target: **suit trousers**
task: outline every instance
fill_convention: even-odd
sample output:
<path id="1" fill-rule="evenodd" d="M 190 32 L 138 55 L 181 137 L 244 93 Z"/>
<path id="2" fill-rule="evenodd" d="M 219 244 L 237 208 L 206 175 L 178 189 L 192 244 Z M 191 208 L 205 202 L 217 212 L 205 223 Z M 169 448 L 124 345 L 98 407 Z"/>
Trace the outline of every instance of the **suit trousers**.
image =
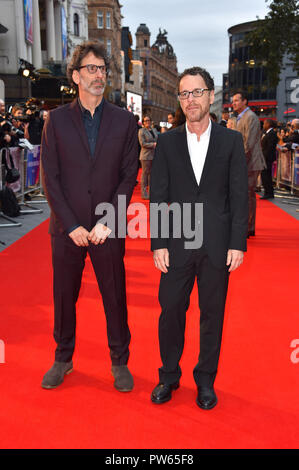
<path id="1" fill-rule="evenodd" d="M 152 164 L 152 160 L 141 160 L 142 173 L 141 180 L 141 195 L 143 196 L 147 196 L 149 191 L 150 183 L 150 176 Z"/>
<path id="2" fill-rule="evenodd" d="M 262 171 L 261 174 L 262 183 L 264 188 L 264 194 L 268 196 L 274 196 L 273 184 L 272 179 L 272 161 L 267 161 L 267 168 Z"/>
<path id="3" fill-rule="evenodd" d="M 228 268 L 218 269 L 212 264 L 204 248 L 194 251 L 186 264 L 181 267 L 168 267 L 168 273 L 161 273 L 159 293 L 159 300 L 162 310 L 159 321 L 159 341 L 162 366 L 159 370 L 159 378 L 161 383 L 172 384 L 178 381 L 181 376 L 181 369 L 179 363 L 184 349 L 186 314 L 190 301 L 190 295 L 197 277 L 197 281 L 200 315 L 200 351 L 197 364 L 194 369 L 193 374 L 197 386 L 213 386 L 217 371 L 221 343 L 223 322 L 229 275 Z"/>
<path id="4" fill-rule="evenodd" d="M 113 365 L 125 365 L 129 357 L 130 332 L 127 321 L 127 312 L 125 278 L 125 272 L 123 260 L 123 252 L 120 240 L 108 238 L 103 245 L 95 245 L 91 244 L 87 247 L 77 247 L 68 235 L 51 235 L 52 249 L 53 279 L 54 297 L 54 338 L 57 344 L 55 355 L 55 360 L 59 362 L 67 362 L 71 360 L 75 346 L 76 318 L 76 304 L 79 294 L 86 255 L 89 254 L 102 298 L 106 317 L 108 344 Z"/>
<path id="5" fill-rule="evenodd" d="M 260 173 L 260 171 L 249 171 L 248 174 L 248 197 L 249 209 L 248 228 L 248 232 L 255 232 L 256 214 L 256 194 L 255 189 L 256 191 L 257 180 Z"/>

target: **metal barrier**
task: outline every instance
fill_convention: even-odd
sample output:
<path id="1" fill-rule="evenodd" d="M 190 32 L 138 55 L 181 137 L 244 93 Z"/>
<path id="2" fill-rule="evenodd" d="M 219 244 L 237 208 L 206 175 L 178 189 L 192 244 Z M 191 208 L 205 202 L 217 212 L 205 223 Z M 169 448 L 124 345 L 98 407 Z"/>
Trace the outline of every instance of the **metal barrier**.
<path id="1" fill-rule="evenodd" d="M 299 195 L 299 149 L 298 147 L 294 150 L 289 150 L 285 152 L 279 150 L 277 156 L 276 167 L 277 168 L 273 167 L 274 171 L 273 178 L 276 183 L 276 189 L 288 189 L 293 197 L 294 196 Z"/>
<path id="2" fill-rule="evenodd" d="M 4 153 L 8 167 L 10 167 L 9 153 L 11 154 L 15 167 L 20 171 L 20 179 L 16 182 L 8 185 L 14 191 L 20 206 L 20 214 L 27 214 L 42 213 L 42 210 L 32 206 L 34 204 L 47 203 L 43 190 L 42 185 L 40 166 L 40 146 L 33 146 L 32 150 L 15 147 L 1 149 L 0 154 Z M 0 212 L 0 217 L 6 219 L 11 223 L 8 224 L 0 224 L 0 227 L 20 226 L 22 224 Z M 5 169 L 4 165 L 1 165 L 1 188 L 5 183 Z M 28 203 L 28 199 L 30 199 L 30 204 Z M 40 200 L 32 200 L 36 198 Z"/>
<path id="3" fill-rule="evenodd" d="M 43 213 L 42 209 L 33 208 L 31 204 L 37 203 L 31 200 L 31 198 L 41 195 L 43 196 L 42 191 L 41 177 L 40 166 L 40 146 L 33 146 L 33 150 L 23 149 L 21 150 L 20 159 L 20 165 L 19 169 L 20 173 L 20 178 L 21 186 L 20 193 L 16 194 L 20 207 L 24 206 L 25 210 L 21 208 L 20 214 L 24 214 Z M 33 175 L 34 181 L 30 180 L 30 176 L 31 164 L 36 167 L 35 170 L 37 170 L 37 174 Z M 30 197 L 30 204 L 26 201 L 26 196 Z M 45 201 L 37 201 L 40 202 L 47 202 Z M 33 160 L 36 159 L 36 162 Z M 33 155 L 33 159 L 31 158 Z M 38 194 L 36 193 L 38 190 Z"/>
<path id="4" fill-rule="evenodd" d="M 3 219 L 9 222 L 7 223 L 0 223 L 0 228 L 14 227 L 21 226 L 22 224 L 13 218 L 10 217 L 6 215 L 0 210 L 0 219 Z M 0 162 L 0 167 L 1 171 L 0 178 L 0 189 L 1 191 L 5 183 L 5 174 L 6 172 L 5 167 L 2 163 L 2 153 L 3 149 L 1 149 L 0 152 L 1 159 Z"/>

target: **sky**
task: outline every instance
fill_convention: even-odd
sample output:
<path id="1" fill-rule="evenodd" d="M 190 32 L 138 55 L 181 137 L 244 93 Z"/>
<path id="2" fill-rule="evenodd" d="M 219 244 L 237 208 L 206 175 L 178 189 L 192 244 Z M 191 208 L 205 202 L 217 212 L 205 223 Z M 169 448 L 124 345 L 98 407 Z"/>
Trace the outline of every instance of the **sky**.
<path id="1" fill-rule="evenodd" d="M 160 27 L 168 32 L 168 41 L 173 46 L 177 59 L 178 71 L 181 72 L 186 68 L 197 65 L 206 68 L 214 79 L 215 85 L 222 86 L 222 74 L 228 71 L 229 40 L 227 31 L 229 27 L 241 23 L 255 20 L 258 16 L 261 20 L 269 11 L 269 4 L 262 0 L 136 0 L 119 0 L 122 5 L 121 11 L 123 16 L 122 25 L 129 26 L 133 39 L 133 48 L 136 44 L 135 34 L 140 23 L 146 23 L 151 33 L 151 45 L 155 42 Z"/>

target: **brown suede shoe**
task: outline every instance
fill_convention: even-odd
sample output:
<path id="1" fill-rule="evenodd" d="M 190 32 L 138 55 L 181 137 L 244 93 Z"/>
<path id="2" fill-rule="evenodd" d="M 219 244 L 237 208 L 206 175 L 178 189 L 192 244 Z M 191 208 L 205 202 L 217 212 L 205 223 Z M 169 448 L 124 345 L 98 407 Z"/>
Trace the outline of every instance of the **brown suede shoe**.
<path id="1" fill-rule="evenodd" d="M 114 387 L 119 391 L 124 392 L 128 392 L 133 390 L 134 384 L 133 378 L 127 366 L 128 365 L 123 365 L 117 366 L 113 365 L 111 370 L 113 376 L 115 380 L 114 383 Z"/>
<path id="2" fill-rule="evenodd" d="M 68 362 L 59 362 L 55 361 L 53 365 L 49 371 L 44 375 L 43 380 L 41 386 L 46 389 L 51 389 L 55 388 L 60 385 L 63 381 L 64 379 L 64 375 L 66 375 L 70 374 L 73 370 L 73 363 L 72 361 Z"/>

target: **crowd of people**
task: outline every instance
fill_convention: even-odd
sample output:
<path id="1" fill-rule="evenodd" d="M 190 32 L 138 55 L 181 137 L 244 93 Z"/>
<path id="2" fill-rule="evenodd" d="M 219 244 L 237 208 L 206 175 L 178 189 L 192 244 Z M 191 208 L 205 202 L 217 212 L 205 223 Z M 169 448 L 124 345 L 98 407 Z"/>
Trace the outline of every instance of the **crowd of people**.
<path id="1" fill-rule="evenodd" d="M 272 164 L 276 159 L 277 151 L 287 152 L 299 144 L 299 119 L 294 119 L 286 123 L 280 122 L 266 117 L 265 121 L 260 121 L 260 132 L 261 146 L 265 160 L 266 166 L 258 177 L 257 183 L 252 190 L 259 192 L 262 184 L 264 191 L 263 199 L 269 199 L 274 197 L 272 178 Z M 167 123 L 161 123 L 163 126 L 154 123 L 149 115 L 144 116 L 142 120 L 142 126 L 139 120 L 139 115 L 135 116 L 136 118 L 138 129 L 140 163 L 142 168 L 141 189 L 141 195 L 142 199 L 149 199 L 150 175 L 152 163 L 154 156 L 158 135 L 175 128 L 186 122 L 186 118 L 179 105 L 175 113 L 169 113 L 167 117 Z M 219 122 L 216 114 L 211 112 L 209 116 L 212 121 L 230 129 L 238 130 L 238 113 L 235 111 L 231 112 L 224 110 Z M 263 138 L 268 134 L 266 139 Z"/>
<path id="2" fill-rule="evenodd" d="M 0 148 L 7 147 L 15 147 L 19 145 L 21 139 L 27 139 L 31 145 L 40 145 L 43 127 L 48 111 L 42 108 L 41 104 L 37 99 L 32 98 L 24 103 L 17 103 L 6 110 L 5 104 L 4 100 L 0 100 Z"/>

